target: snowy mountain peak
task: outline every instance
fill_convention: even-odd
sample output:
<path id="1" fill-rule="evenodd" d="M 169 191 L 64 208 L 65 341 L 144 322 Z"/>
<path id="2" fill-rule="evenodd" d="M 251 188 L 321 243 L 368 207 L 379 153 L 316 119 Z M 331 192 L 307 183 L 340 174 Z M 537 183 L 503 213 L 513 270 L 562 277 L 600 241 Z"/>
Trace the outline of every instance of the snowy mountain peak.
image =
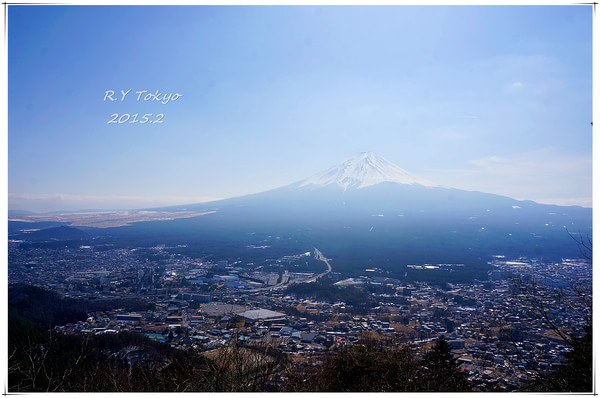
<path id="1" fill-rule="evenodd" d="M 372 152 L 362 152 L 326 170 L 299 182 L 299 187 L 338 185 L 345 190 L 349 188 L 354 188 L 358 189 L 378 184 L 384 182 L 392 182 L 401 184 L 420 185 L 430 187 L 439 185 L 413 175 L 382 157 Z"/>

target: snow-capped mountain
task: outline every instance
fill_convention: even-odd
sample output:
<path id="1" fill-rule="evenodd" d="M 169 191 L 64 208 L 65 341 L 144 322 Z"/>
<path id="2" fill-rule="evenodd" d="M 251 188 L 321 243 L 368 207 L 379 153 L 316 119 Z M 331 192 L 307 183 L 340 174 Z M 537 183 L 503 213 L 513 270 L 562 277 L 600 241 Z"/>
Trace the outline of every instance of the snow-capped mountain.
<path id="1" fill-rule="evenodd" d="M 191 253 L 212 258 L 251 259 L 275 270 L 278 266 L 273 260 L 294 253 L 303 253 L 316 247 L 332 259 L 335 271 L 363 275 L 366 269 L 380 269 L 385 276 L 450 280 L 486 279 L 490 261 L 498 255 L 514 258 L 520 257 L 553 259 L 576 258 L 580 249 L 566 230 L 588 236 L 592 234 L 592 210 L 580 207 L 545 205 L 487 193 L 468 191 L 438 185 L 413 175 L 376 154 L 366 152 L 356 155 L 322 172 L 301 181 L 260 193 L 211 202 L 168 207 L 154 210 L 198 212 L 198 216 L 162 221 L 135 222 L 127 226 L 85 232 L 109 242 L 134 242 L 137 246 L 182 245 Z M 408 265 L 455 264 L 451 269 L 415 271 Z M 66 239 L 61 229 L 54 229 L 52 239 Z"/>
<path id="2" fill-rule="evenodd" d="M 349 188 L 354 188 L 359 189 L 385 182 L 391 182 L 400 184 L 417 185 L 428 187 L 439 187 L 439 185 L 416 176 L 403 169 L 382 157 L 372 152 L 363 152 L 352 157 L 330 168 L 297 183 L 297 187 L 305 187 L 314 188 L 332 185 L 336 185 L 342 187 L 344 191 Z"/>
<path id="3" fill-rule="evenodd" d="M 447 274 L 453 277 L 462 272 L 465 277 L 472 277 L 475 269 L 482 269 L 491 255 L 561 258 L 577 256 L 578 248 L 565 229 L 591 235 L 591 209 L 540 204 L 487 193 L 461 190 L 437 184 L 413 175 L 376 154 L 367 152 L 356 155 L 326 170 L 303 180 L 264 192 L 207 203 L 193 204 L 160 209 L 164 211 L 199 211 L 203 216 L 157 223 L 155 227 L 162 232 L 149 234 L 146 223 L 137 223 L 113 234 L 130 234 L 137 239 L 147 233 L 151 238 L 171 236 L 178 245 L 184 239 L 208 252 L 213 242 L 225 245 L 229 251 L 246 250 L 257 251 L 252 247 L 272 248 L 271 256 L 317 247 L 335 261 L 337 269 L 357 271 L 369 267 L 377 267 L 404 275 L 406 264 L 443 263 L 465 264 L 464 269 Z"/>

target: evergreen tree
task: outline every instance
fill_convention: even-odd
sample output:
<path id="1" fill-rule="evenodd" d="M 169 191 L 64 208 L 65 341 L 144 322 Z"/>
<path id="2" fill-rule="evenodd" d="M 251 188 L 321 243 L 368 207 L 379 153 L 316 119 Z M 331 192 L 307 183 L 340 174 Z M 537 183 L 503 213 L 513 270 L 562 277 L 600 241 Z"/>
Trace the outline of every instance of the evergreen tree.
<path id="1" fill-rule="evenodd" d="M 535 391 L 587 392 L 592 392 L 593 388 L 593 374 L 592 325 L 590 324 L 585 329 L 585 334 L 580 337 L 573 337 L 569 340 L 573 349 L 564 355 L 564 364 L 559 370 L 541 376 L 533 385 L 531 389 Z"/>
<path id="2" fill-rule="evenodd" d="M 425 354 L 422 361 L 422 369 L 423 373 L 422 380 L 423 385 L 421 391 L 470 391 L 471 389 L 465 372 L 461 369 L 456 357 L 451 352 L 452 348 L 442 335 L 435 343 L 433 349 Z"/>
<path id="3" fill-rule="evenodd" d="M 592 326 L 591 324 L 586 327 L 584 336 L 572 338 L 572 344 L 573 350 L 564 355 L 566 362 L 565 366 L 558 372 L 558 376 L 564 380 L 565 390 L 573 392 L 591 392 L 592 388 L 593 362 Z"/>

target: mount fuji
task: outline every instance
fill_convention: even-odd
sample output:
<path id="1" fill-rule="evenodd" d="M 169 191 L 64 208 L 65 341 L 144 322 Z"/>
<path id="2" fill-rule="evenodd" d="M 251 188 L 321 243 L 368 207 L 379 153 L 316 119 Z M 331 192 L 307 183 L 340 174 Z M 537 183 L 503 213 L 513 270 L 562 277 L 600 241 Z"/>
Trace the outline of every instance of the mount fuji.
<path id="1" fill-rule="evenodd" d="M 376 154 L 367 152 L 356 155 L 328 169 L 295 183 L 265 192 L 213 202 L 161 208 L 162 211 L 201 211 L 209 214 L 198 217 L 168 221 L 136 223 L 127 227 L 113 228 L 122 237 L 149 238 L 161 243 L 168 241 L 202 246 L 205 251 L 210 251 L 212 246 L 228 247 L 231 252 L 244 247 L 266 247 L 265 256 L 280 247 L 280 252 L 316 247 L 332 259 L 337 270 L 351 272 L 374 267 L 403 275 L 408 264 L 444 263 L 462 263 L 466 270 L 484 267 L 493 255 L 522 256 L 550 259 L 575 258 L 579 255 L 577 246 L 567 231 L 591 236 L 591 209 L 574 206 L 557 206 L 517 200 L 499 195 L 456 189 L 425 180 L 406 171 Z"/>
<path id="2" fill-rule="evenodd" d="M 412 174 L 375 153 L 363 152 L 351 157 L 336 165 L 300 181 L 278 188 L 260 193 L 211 202 L 161 208 L 160 210 L 179 211 L 215 211 L 215 217 L 234 214 L 245 219 L 254 218 L 260 223 L 269 219 L 280 220 L 293 220 L 302 224 L 323 223 L 335 217 L 349 217 L 345 221 L 350 222 L 357 217 L 401 217 L 436 218 L 440 220 L 471 220 L 501 216 L 516 222 L 525 221 L 535 214 L 557 214 L 577 216 L 591 214 L 591 210 L 573 206 L 558 206 L 538 204 L 532 201 L 520 201 L 504 196 L 473 191 L 467 191 L 437 184 Z M 574 227 L 573 220 L 563 219 L 563 227 Z M 324 217 L 319 221 L 312 218 L 317 215 Z M 302 219 L 296 220 L 296 215 Z"/>
<path id="3" fill-rule="evenodd" d="M 358 275 L 366 269 L 378 269 L 389 275 L 404 276 L 416 272 L 407 265 L 444 264 L 463 264 L 444 276 L 445 280 L 471 280 L 475 277 L 486 277 L 488 262 L 497 254 L 508 258 L 525 257 L 552 260 L 579 257 L 579 248 L 568 232 L 592 236 L 592 209 L 575 206 L 556 206 L 516 200 L 505 196 L 456 189 L 431 182 L 414 175 L 374 153 L 358 154 L 330 168 L 305 179 L 279 188 L 255 194 L 211 202 L 151 209 L 166 212 L 198 212 L 198 216 L 171 220 L 135 222 L 130 225 L 103 229 L 91 228 L 97 239 L 124 247 L 168 244 L 181 252 L 209 258 L 227 258 L 233 261 L 251 258 L 255 263 L 295 253 L 304 253 L 316 247 L 329 258 L 335 271 Z M 425 278 L 429 271 L 418 272 L 417 278 Z"/>

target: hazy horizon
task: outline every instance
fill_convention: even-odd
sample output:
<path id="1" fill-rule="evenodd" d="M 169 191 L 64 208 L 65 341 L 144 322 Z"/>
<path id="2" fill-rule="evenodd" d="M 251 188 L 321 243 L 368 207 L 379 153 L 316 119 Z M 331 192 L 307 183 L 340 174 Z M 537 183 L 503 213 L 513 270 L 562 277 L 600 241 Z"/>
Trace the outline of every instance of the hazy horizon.
<path id="1" fill-rule="evenodd" d="M 72 201 L 75 207 L 78 201 L 85 200 L 89 203 L 99 200 L 103 203 L 107 203 L 108 200 L 113 200 L 116 207 L 92 208 L 94 207 L 82 208 L 58 208 L 51 210 L 43 210 L 37 211 L 33 210 L 12 208 L 8 211 L 29 211 L 39 213 L 51 212 L 54 213 L 63 211 L 68 212 L 118 211 L 137 210 L 147 208 L 172 205 L 182 205 L 209 202 L 255 194 L 260 192 L 248 192 L 248 193 L 225 198 L 193 198 L 171 197 L 154 198 L 134 197 L 83 197 L 64 195 L 47 195 L 44 199 L 50 202 L 54 201 L 60 205 L 63 205 Z M 538 202 L 538 203 L 571 206 L 593 207 L 584 204 L 570 203 L 563 204 L 558 201 L 550 201 L 548 202 Z M 298 181 L 294 181 L 288 185 L 293 185 L 298 182 L 309 181 L 316 175 L 320 175 L 328 170 L 322 170 L 321 172 Z M 128 202 L 134 202 L 138 204 L 127 207 L 122 204 Z M 530 200 L 526 198 L 512 198 L 519 200 Z M 15 198 L 15 195 L 9 194 L 9 198 Z M 149 204 L 144 207 L 139 206 L 145 203 Z M 433 183 L 436 186 L 442 187 L 444 186 Z M 454 187 L 445 186 L 445 188 L 456 188 Z M 467 190 L 468 191 L 479 191 L 477 190 Z"/>
<path id="2" fill-rule="evenodd" d="M 294 183 L 328 168 L 359 152 L 373 151 L 416 176 L 442 185 L 552 204 L 592 207 L 592 6 L 253 6 L 8 6 L 8 209 L 41 212 L 89 209 L 132 209 L 202 202 L 256 193 Z M 139 123 L 144 114 L 151 114 L 149 123 Z"/>

